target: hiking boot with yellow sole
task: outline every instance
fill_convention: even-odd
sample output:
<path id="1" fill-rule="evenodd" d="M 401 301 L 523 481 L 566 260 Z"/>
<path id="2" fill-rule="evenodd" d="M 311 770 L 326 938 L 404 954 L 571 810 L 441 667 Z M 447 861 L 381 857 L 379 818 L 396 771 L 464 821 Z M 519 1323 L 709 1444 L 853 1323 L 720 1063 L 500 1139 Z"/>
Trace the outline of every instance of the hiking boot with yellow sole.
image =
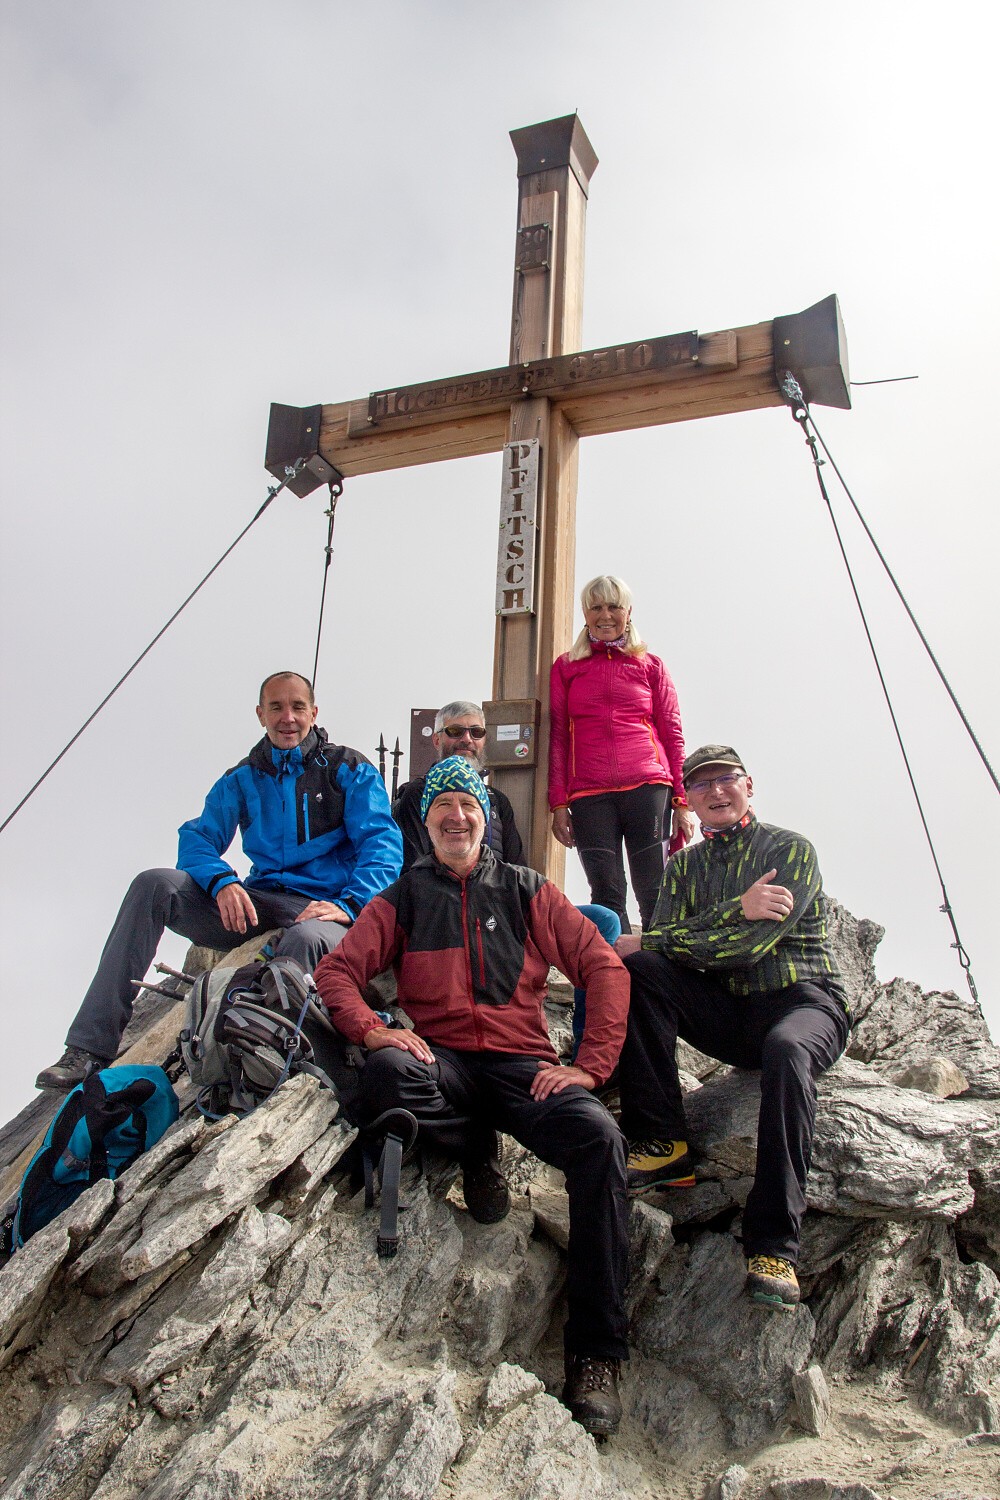
<path id="1" fill-rule="evenodd" d="M 651 1139 L 630 1143 L 627 1164 L 627 1188 L 630 1194 L 656 1187 L 675 1188 L 695 1186 L 692 1158 L 685 1141 Z"/>
<path id="2" fill-rule="evenodd" d="M 753 1255 L 748 1258 L 747 1267 L 746 1290 L 754 1302 L 775 1310 L 793 1312 L 800 1299 L 800 1291 L 794 1266 L 786 1258 L 764 1255 Z"/>

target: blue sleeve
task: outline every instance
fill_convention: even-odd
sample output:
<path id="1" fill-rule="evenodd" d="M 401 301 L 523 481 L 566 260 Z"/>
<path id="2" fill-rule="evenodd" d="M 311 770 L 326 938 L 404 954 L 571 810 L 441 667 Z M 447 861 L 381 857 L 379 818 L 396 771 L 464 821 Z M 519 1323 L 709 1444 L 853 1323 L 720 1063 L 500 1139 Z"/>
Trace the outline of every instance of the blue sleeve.
<path id="1" fill-rule="evenodd" d="M 238 875 L 222 858 L 232 841 L 239 825 L 239 797 L 236 774 L 230 772 L 217 781 L 208 793 L 201 816 L 180 826 L 177 868 L 189 874 L 208 895 L 214 898 L 224 886 L 240 881 Z"/>
<path id="2" fill-rule="evenodd" d="M 380 776 L 372 764 L 361 762 L 352 770 L 346 763 L 338 769 L 337 778 L 345 794 L 344 828 L 356 851 L 357 863 L 347 883 L 333 899 L 355 916 L 369 901 L 398 879 L 402 868 L 403 844 L 400 830 L 393 818 L 387 793 Z"/>

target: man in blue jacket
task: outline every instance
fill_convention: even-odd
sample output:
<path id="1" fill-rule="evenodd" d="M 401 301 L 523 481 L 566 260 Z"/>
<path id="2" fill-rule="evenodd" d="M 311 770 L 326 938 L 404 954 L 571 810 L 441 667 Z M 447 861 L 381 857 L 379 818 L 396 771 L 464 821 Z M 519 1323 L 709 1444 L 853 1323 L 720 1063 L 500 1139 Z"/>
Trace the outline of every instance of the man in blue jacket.
<path id="1" fill-rule="evenodd" d="M 209 791 L 201 816 L 180 827 L 177 868 L 145 870 L 132 882 L 105 947 L 96 974 L 67 1035 L 67 1050 L 59 1061 L 39 1074 L 35 1087 L 67 1090 L 113 1060 L 132 1011 L 133 984 L 145 976 L 165 927 L 204 947 L 231 949 L 269 928 L 285 928 L 276 950 L 311 972 L 322 956 L 334 948 L 365 904 L 399 877 L 403 843 L 378 772 L 357 750 L 329 744 L 325 730 L 316 727 L 317 709 L 310 680 L 294 672 L 279 672 L 264 679 L 256 712 L 265 734 L 243 761 L 223 775 Z M 237 831 L 253 868 L 244 882 L 223 858 Z"/>

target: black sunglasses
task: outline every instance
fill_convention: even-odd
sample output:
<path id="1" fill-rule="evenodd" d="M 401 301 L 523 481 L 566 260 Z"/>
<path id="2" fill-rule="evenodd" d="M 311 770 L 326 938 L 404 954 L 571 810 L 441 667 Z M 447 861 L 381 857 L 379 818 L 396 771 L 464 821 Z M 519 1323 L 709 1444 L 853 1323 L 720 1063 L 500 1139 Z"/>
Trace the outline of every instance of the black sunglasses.
<path id="1" fill-rule="evenodd" d="M 485 726 L 466 726 L 451 725 L 443 727 L 443 731 L 451 740 L 458 740 L 467 735 L 477 742 L 484 739 L 487 732 Z"/>

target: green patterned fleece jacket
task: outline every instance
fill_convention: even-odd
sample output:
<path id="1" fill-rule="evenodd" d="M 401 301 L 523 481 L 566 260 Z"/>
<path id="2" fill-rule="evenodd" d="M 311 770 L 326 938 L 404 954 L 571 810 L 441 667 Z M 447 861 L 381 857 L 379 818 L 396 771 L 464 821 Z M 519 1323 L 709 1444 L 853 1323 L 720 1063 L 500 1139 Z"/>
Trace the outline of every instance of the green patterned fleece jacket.
<path id="1" fill-rule="evenodd" d="M 815 849 L 796 832 L 761 823 L 752 814 L 746 825 L 711 835 L 702 843 L 680 851 L 667 862 L 651 928 L 643 936 L 641 945 L 687 966 L 710 973 L 734 996 L 750 996 L 780 990 L 795 982 L 810 979 L 825 979 L 848 1012 L 850 1008 L 840 976 L 834 965 L 827 936 L 825 901 Z M 778 871 L 773 883 L 787 888 L 795 899 L 792 913 L 780 922 L 746 919 L 739 897 L 772 867 Z"/>

